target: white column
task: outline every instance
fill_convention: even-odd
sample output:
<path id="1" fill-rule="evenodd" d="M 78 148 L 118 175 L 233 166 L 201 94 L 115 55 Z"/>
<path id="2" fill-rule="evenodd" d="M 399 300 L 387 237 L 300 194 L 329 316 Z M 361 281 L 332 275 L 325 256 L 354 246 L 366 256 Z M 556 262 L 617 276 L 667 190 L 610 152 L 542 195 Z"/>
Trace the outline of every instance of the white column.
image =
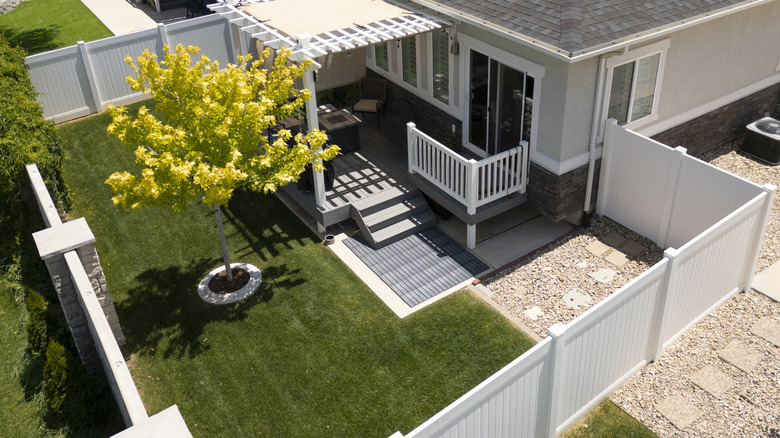
<path id="1" fill-rule="evenodd" d="M 476 224 L 468 224 L 467 227 L 467 247 L 470 249 L 475 249 L 476 243 Z"/>

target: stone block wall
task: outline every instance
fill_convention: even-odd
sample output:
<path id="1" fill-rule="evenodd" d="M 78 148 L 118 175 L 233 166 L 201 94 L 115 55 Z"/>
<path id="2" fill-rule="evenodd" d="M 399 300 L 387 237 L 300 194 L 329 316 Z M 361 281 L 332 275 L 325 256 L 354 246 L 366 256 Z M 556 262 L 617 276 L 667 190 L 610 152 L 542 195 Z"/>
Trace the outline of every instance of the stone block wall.
<path id="1" fill-rule="evenodd" d="M 113 333 L 118 345 L 125 345 L 125 337 L 122 331 L 108 288 L 103 270 L 94 244 L 87 244 L 77 249 L 78 256 L 90 280 L 93 289 L 100 303 L 106 318 L 110 325 Z"/>
<path id="2" fill-rule="evenodd" d="M 588 165 L 583 166 L 562 175 L 558 175 L 532 162 L 529 167 L 528 190 L 528 199 L 544 216 L 554 221 L 558 221 L 575 214 L 582 212 L 584 203 L 587 185 Z M 601 161 L 599 158 L 595 164 L 595 170 L 591 202 L 593 206 L 597 198 L 598 178 Z"/>
<path id="3" fill-rule="evenodd" d="M 780 116 L 780 83 L 778 83 L 689 121 L 655 135 L 653 139 L 671 147 L 682 146 L 686 148 L 689 155 L 696 156 L 715 148 L 727 142 L 739 139 L 744 135 L 746 125 L 766 116 Z"/>

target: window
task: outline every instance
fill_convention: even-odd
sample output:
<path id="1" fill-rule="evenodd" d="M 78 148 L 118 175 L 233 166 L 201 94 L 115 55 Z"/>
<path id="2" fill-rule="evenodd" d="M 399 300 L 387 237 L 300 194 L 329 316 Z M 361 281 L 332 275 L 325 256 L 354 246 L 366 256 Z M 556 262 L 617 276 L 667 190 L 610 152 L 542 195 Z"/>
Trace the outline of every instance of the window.
<path id="1" fill-rule="evenodd" d="M 414 36 L 404 38 L 401 42 L 401 50 L 403 81 L 415 87 L 417 86 L 417 66 L 416 51 L 416 37 Z"/>
<path id="2" fill-rule="evenodd" d="M 383 70 L 388 71 L 388 50 L 387 43 L 379 43 L 374 46 L 375 54 L 375 65 Z"/>
<path id="3" fill-rule="evenodd" d="M 609 59 L 607 65 L 610 70 L 608 77 L 610 81 L 609 88 L 609 94 L 606 111 L 607 117 L 616 119 L 620 125 L 627 125 L 639 120 L 646 119 L 656 114 L 658 88 L 660 87 L 660 73 L 662 69 L 665 50 L 669 45 L 669 40 L 641 48 L 627 54 Z"/>
<path id="4" fill-rule="evenodd" d="M 432 87 L 433 97 L 446 104 L 449 104 L 449 36 L 447 32 L 443 31 L 434 31 L 432 34 Z"/>

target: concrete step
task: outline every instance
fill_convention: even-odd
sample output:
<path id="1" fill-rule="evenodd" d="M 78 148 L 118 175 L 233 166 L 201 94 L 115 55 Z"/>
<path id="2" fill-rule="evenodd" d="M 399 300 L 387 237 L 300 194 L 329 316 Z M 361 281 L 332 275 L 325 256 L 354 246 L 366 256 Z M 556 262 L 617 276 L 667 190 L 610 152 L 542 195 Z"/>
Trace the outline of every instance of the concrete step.
<path id="1" fill-rule="evenodd" d="M 418 232 L 436 224 L 435 215 L 429 210 L 405 218 L 386 227 L 378 230 L 372 233 L 375 244 L 375 249 L 377 249 L 395 242 Z"/>
<path id="2" fill-rule="evenodd" d="M 364 221 L 368 229 L 373 232 L 382 229 L 411 216 L 418 212 L 427 210 L 429 208 L 427 203 L 421 195 L 409 198 L 398 198 L 397 202 L 390 204 L 379 210 L 364 217 Z"/>

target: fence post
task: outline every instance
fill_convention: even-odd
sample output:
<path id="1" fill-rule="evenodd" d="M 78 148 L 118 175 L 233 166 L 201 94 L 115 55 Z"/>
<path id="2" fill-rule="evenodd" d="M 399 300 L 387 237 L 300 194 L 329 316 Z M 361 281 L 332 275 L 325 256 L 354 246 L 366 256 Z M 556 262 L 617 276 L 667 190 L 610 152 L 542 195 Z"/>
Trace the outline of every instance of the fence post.
<path id="1" fill-rule="evenodd" d="M 408 158 L 408 172 L 412 174 L 416 173 L 414 169 L 417 164 L 416 161 L 415 135 L 414 131 L 416 127 L 415 123 L 411 122 L 407 122 L 407 146 L 408 150 L 407 154 Z"/>
<path id="2" fill-rule="evenodd" d="M 744 292 L 751 289 L 754 276 L 754 272 L 760 255 L 762 244 L 766 231 L 766 229 L 773 204 L 775 193 L 777 187 L 771 184 L 765 184 L 762 188 L 767 195 L 762 210 L 762 226 L 757 231 L 751 246 L 754 250 L 753 258 L 748 259 L 745 268 L 745 272 L 743 276 Z"/>
<path id="3" fill-rule="evenodd" d="M 472 215 L 476 213 L 478 186 L 479 188 L 478 174 L 479 176 L 478 167 L 478 162 L 471 158 L 466 165 L 466 205 L 468 214 Z"/>
<path id="4" fill-rule="evenodd" d="M 94 73 L 91 66 L 91 62 L 90 62 L 87 48 L 84 41 L 78 41 L 77 43 L 83 66 L 85 69 L 89 86 L 93 100 L 94 112 L 98 112 L 102 111 L 102 103 Z"/>
<path id="5" fill-rule="evenodd" d="M 677 196 L 682 164 L 687 152 L 686 148 L 679 146 L 674 149 L 676 153 L 674 162 L 670 164 L 670 176 L 667 180 L 669 183 L 664 197 L 665 201 L 661 215 L 656 242 L 662 247 L 669 247 L 669 231 L 674 211 L 674 204 Z"/>
<path id="6" fill-rule="evenodd" d="M 617 121 L 614 119 L 608 119 L 605 124 L 605 131 L 602 150 L 602 161 L 600 171 L 600 179 L 596 204 L 596 213 L 600 216 L 604 215 L 609 205 L 610 183 L 612 170 L 611 170 L 613 147 L 614 131 L 617 127 Z"/>
<path id="7" fill-rule="evenodd" d="M 563 367 L 564 363 L 562 338 L 565 333 L 565 326 L 556 324 L 548 329 L 548 335 L 551 339 L 551 367 L 549 385 L 550 391 L 548 396 L 547 417 L 547 428 L 545 436 L 549 438 L 555 438 L 558 424 L 557 418 L 560 408 L 561 395 L 563 382 Z"/>
<path id="8" fill-rule="evenodd" d="M 158 33 L 161 43 L 161 48 L 167 45 L 169 45 L 169 40 L 166 28 L 164 24 L 162 23 L 158 23 L 157 28 L 158 26 Z M 162 54 L 161 50 L 158 54 Z"/>
<path id="9" fill-rule="evenodd" d="M 648 348 L 651 361 L 657 361 L 663 353 L 663 348 L 664 340 L 662 336 L 668 324 L 668 319 L 666 313 L 668 306 L 668 297 L 671 285 L 671 279 L 680 253 L 679 249 L 669 248 L 663 252 L 666 261 L 664 277 L 654 304 L 653 316 L 651 324 L 656 328 L 650 331 L 650 337 L 648 340 Z"/>
<path id="10" fill-rule="evenodd" d="M 529 143 L 526 141 L 522 141 L 518 144 L 521 147 L 520 152 L 520 156 L 518 162 L 518 172 L 520 173 L 520 177 L 521 193 L 525 193 L 527 189 L 528 171 L 529 155 L 530 157 Z"/>

